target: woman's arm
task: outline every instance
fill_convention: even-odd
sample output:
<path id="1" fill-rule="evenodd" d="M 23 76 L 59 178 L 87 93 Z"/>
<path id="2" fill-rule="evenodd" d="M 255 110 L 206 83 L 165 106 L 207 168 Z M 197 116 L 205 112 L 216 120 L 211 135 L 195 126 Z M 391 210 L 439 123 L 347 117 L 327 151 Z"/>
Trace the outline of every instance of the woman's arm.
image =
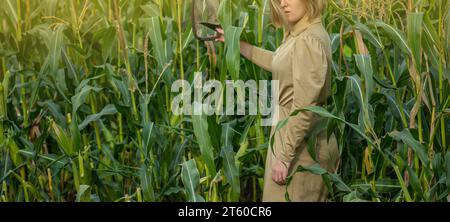
<path id="1" fill-rule="evenodd" d="M 272 68 L 273 52 L 268 50 L 263 49 L 252 45 L 250 45 L 250 47 L 249 51 L 250 51 L 248 59 L 260 67 L 270 72 L 272 72 Z M 247 46 L 244 46 L 246 51 L 248 49 Z M 241 52 L 242 54 L 242 50 L 241 48 Z"/>

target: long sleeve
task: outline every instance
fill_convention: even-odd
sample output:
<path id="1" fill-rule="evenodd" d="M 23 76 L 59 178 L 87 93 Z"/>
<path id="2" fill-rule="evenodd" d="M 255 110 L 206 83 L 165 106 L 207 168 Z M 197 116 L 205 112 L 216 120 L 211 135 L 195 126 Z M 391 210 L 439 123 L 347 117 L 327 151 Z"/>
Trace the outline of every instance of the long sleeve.
<path id="1" fill-rule="evenodd" d="M 328 60 L 323 45 L 313 36 L 301 36 L 296 40 L 294 49 L 291 54 L 292 58 L 293 90 L 293 100 L 290 112 L 291 114 L 301 108 L 318 105 L 321 93 L 325 86 L 328 70 Z M 308 112 L 300 112 L 298 115 L 291 117 L 286 125 L 286 132 L 283 136 L 284 146 L 281 150 L 279 159 L 287 163 L 291 163 L 295 156 L 296 150 L 300 145 L 307 135 L 309 131 L 314 125 L 317 120 L 314 113 Z"/>
<path id="2" fill-rule="evenodd" d="M 272 65 L 273 55 L 274 53 L 272 51 L 266 50 L 252 45 L 251 56 L 250 60 L 255 64 L 259 66 L 267 71 L 272 72 Z"/>

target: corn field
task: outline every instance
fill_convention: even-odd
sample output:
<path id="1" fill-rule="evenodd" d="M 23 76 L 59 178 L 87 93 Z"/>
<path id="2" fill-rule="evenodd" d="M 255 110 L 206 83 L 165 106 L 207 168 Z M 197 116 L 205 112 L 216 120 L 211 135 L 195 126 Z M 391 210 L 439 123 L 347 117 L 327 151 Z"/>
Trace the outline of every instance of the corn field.
<path id="1" fill-rule="evenodd" d="M 170 202 L 174 201 L 245 202 L 261 201 L 265 158 L 268 151 L 270 127 L 261 127 L 261 116 L 176 116 L 170 111 L 174 97 L 170 87 L 175 80 L 182 79 L 193 82 L 194 72 L 202 72 L 204 78 L 224 82 L 228 80 L 270 80 L 272 75 L 241 57 L 239 51 L 239 39 L 270 50 L 275 50 L 282 42 L 283 30 L 275 27 L 270 19 L 269 0 L 221 0 L 218 18 L 225 31 L 226 44 L 197 41 L 193 35 L 191 15 L 192 0 L 3 0 L 0 16 L 0 202 Z M 382 202 L 450 202 L 450 86 L 450 5 L 448 0 L 330 0 L 323 20 L 332 40 L 333 62 L 333 93 L 326 108 L 310 107 L 304 108 L 327 118 L 326 131 L 337 134 L 341 158 L 337 172 L 327 172 L 318 165 L 304 166 L 297 170 L 322 175 L 330 192 L 328 201 L 339 202 L 367 201 Z"/>

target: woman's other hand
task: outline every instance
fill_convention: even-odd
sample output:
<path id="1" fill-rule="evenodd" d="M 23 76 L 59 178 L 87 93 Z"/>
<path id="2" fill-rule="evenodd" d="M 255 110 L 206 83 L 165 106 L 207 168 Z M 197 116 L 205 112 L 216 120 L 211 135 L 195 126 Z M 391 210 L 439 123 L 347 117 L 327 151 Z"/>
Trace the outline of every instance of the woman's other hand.
<path id="1" fill-rule="evenodd" d="M 272 180 L 279 185 L 284 185 L 286 184 L 286 180 L 288 173 L 288 168 L 287 164 L 286 164 L 280 160 L 276 159 L 272 167 Z"/>

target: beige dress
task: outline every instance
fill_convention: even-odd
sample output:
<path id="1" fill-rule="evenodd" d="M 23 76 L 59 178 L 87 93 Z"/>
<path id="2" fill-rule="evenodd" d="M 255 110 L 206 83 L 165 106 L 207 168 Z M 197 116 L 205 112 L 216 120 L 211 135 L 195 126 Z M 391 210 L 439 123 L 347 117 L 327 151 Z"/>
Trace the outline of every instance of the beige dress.
<path id="1" fill-rule="evenodd" d="M 287 30 L 283 42 L 276 52 L 269 51 L 253 46 L 251 59 L 254 63 L 271 72 L 274 80 L 279 80 L 279 120 L 285 119 L 293 112 L 302 107 L 324 105 L 331 90 L 331 49 L 329 36 L 322 24 L 320 17 L 309 21 L 305 17 L 289 30 Z M 294 174 L 292 181 L 288 187 L 276 184 L 271 178 L 272 166 L 276 158 L 290 164 L 289 175 L 292 175 L 299 165 L 306 166 L 316 164 L 307 149 L 307 138 L 310 131 L 321 118 L 309 112 L 304 112 L 289 119 L 288 123 L 275 134 L 273 151 L 269 148 L 267 154 L 264 183 L 263 202 L 282 202 L 286 201 L 285 195 L 287 190 L 291 201 L 326 201 L 328 192 L 321 176 L 303 172 L 298 172 Z M 316 159 L 323 168 L 329 171 L 334 171 L 339 159 L 339 153 L 336 139 L 334 135 L 327 139 L 326 131 L 317 135 L 316 150 Z M 275 133 L 276 126 L 272 126 L 271 136 Z"/>

